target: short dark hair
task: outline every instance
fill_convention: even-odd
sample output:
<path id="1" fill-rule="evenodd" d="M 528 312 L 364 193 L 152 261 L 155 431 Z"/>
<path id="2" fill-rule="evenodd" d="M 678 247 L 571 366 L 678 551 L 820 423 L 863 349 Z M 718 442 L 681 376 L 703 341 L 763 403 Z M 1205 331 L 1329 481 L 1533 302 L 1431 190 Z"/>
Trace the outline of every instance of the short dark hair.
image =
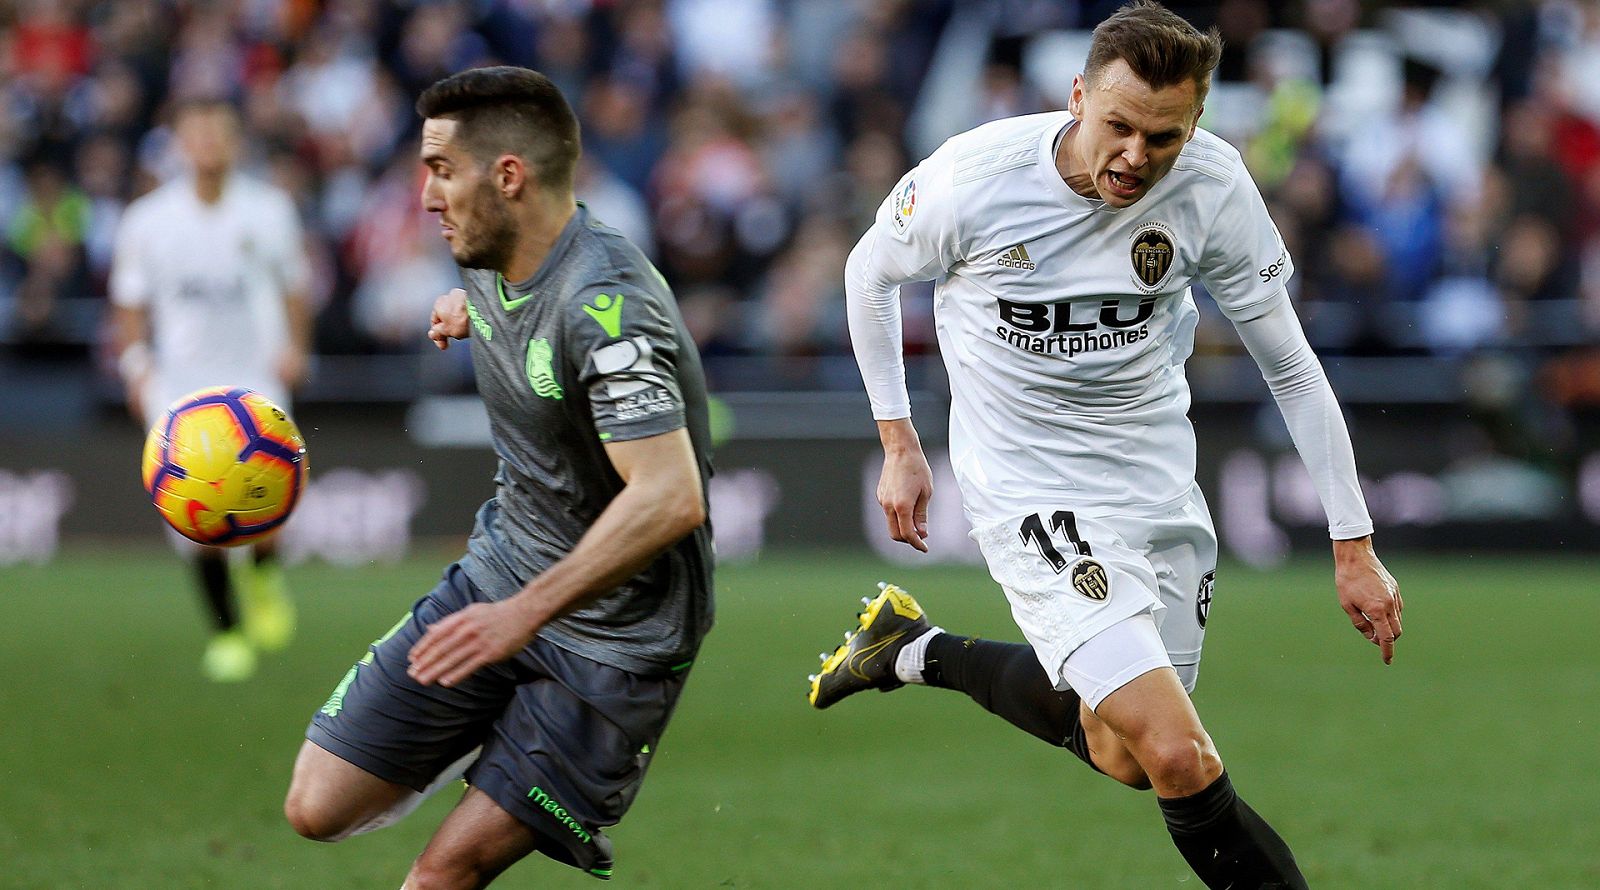
<path id="1" fill-rule="evenodd" d="M 445 78 L 426 89 L 417 100 L 416 112 L 424 118 L 446 118 L 458 122 L 457 138 L 474 158 L 485 163 L 507 152 L 521 157 L 533 166 L 538 182 L 547 190 L 570 191 L 580 150 L 578 120 L 561 92 L 547 76 L 532 70 L 506 65 L 465 70 Z"/>
<path id="2" fill-rule="evenodd" d="M 1219 62 L 1222 50 L 1222 38 L 1216 26 L 1203 34 L 1186 20 L 1153 0 L 1137 0 L 1122 7 L 1094 29 L 1083 76 L 1088 81 L 1118 58 L 1123 60 L 1134 74 L 1154 89 L 1163 89 L 1191 79 L 1197 90 L 1197 106 L 1203 102 L 1209 89 L 1211 73 Z"/>

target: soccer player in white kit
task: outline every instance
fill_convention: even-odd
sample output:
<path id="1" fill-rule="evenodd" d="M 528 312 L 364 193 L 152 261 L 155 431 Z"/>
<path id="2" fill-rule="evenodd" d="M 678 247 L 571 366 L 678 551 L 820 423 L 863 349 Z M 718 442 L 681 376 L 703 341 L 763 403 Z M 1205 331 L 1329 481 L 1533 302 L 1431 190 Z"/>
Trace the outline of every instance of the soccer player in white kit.
<path id="1" fill-rule="evenodd" d="M 1238 796 L 1187 694 L 1196 678 L 1218 551 L 1208 511 L 1194 478 L 1195 447 L 1184 370 L 1198 317 L 1190 283 L 1203 283 L 1264 373 L 1329 516 L 1339 604 L 1389 663 L 1401 629 L 1398 587 L 1374 554 L 1348 433 L 1320 364 L 1306 342 L 1284 287 L 1293 265 L 1237 150 L 1195 126 L 1222 44 L 1157 4 L 1143 0 L 1124 7 L 1095 30 L 1083 74 L 1075 80 L 1068 112 L 1000 120 L 952 138 L 900 181 L 853 252 L 845 270 L 852 337 L 886 455 L 878 493 L 892 537 L 924 552 L 931 474 L 910 418 L 901 351 L 898 285 L 936 278 L 935 318 L 951 388 L 950 459 L 977 542 L 1028 644 L 965 639 L 930 626 L 918 603 L 892 584 L 866 606 L 857 629 L 812 678 L 810 700 L 821 709 L 857 691 L 915 683 L 963 690 L 982 706 L 1133 788 L 1154 789 L 1173 841 L 1208 888 L 1306 887 L 1287 844 Z"/>
<path id="2" fill-rule="evenodd" d="M 239 120 L 233 108 L 220 100 L 190 100 L 177 107 L 173 124 L 176 140 L 191 171 L 132 202 L 119 225 L 110 284 L 121 373 L 131 414 L 150 426 L 175 399 L 207 386 L 236 385 L 254 389 L 288 410 L 290 390 L 306 376 L 310 326 L 306 296 L 310 271 L 295 207 L 286 192 L 233 170 L 240 149 Z M 215 631 L 202 659 L 202 669 L 212 680 L 243 681 L 254 673 L 257 651 L 283 648 L 293 634 L 294 614 L 271 541 L 254 545 L 252 557 L 230 572 L 225 551 L 179 541 L 179 547 L 191 552 Z"/>

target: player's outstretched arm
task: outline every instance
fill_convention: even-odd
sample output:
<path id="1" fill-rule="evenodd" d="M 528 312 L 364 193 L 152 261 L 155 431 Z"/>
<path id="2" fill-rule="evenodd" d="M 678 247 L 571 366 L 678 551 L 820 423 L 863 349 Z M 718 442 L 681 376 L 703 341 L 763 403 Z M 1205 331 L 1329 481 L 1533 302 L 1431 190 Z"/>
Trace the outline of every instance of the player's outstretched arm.
<path id="1" fill-rule="evenodd" d="M 461 288 L 455 288 L 436 299 L 431 315 L 428 336 L 441 351 L 448 349 L 450 339 L 465 339 L 469 334 L 469 318 L 466 306 L 466 291 Z"/>
<path id="2" fill-rule="evenodd" d="M 926 552 L 928 506 L 933 492 L 931 471 L 910 418 L 877 421 L 886 459 L 877 489 L 878 500 L 884 511 L 889 532 L 893 540 L 903 542 L 920 551 Z"/>
<path id="3" fill-rule="evenodd" d="M 454 685 L 485 665 L 505 660 L 527 645 L 545 623 L 612 589 L 648 566 L 660 553 L 706 522 L 706 511 L 699 468 L 687 430 L 681 428 L 661 435 L 605 444 L 606 453 L 625 485 L 568 555 L 529 582 L 517 595 L 499 602 L 473 604 L 432 625 L 411 651 L 409 673 L 418 683 Z"/>
<path id="4" fill-rule="evenodd" d="M 1355 539 L 1333 541 L 1335 565 L 1335 581 L 1341 606 L 1350 618 L 1355 628 L 1381 649 L 1384 664 L 1392 663 L 1395 643 L 1402 633 L 1401 620 L 1403 602 L 1397 583 L 1375 554 L 1370 535 Z"/>

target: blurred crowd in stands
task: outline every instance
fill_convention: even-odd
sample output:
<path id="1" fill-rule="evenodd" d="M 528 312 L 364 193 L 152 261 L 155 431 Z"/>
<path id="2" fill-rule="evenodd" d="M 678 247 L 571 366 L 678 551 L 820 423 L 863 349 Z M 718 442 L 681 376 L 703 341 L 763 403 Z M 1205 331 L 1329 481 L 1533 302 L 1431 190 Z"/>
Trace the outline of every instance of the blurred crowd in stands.
<path id="1" fill-rule="evenodd" d="M 440 76 L 478 64 L 509 63 L 541 69 L 560 85 L 579 113 L 585 138 L 579 197 L 647 250 L 676 289 L 695 337 L 709 358 L 848 355 L 840 272 L 848 251 L 900 174 L 946 136 L 997 117 L 1063 107 L 1091 28 L 1118 3 L 1027 0 L 226 0 L 20 0 L 0 6 L 0 341 L 13 354 L 96 356 L 114 228 L 127 201 L 177 173 L 166 117 L 174 100 L 226 96 L 242 108 L 251 148 L 248 166 L 298 199 L 316 269 L 316 350 L 323 354 L 414 352 L 422 347 L 428 306 L 456 277 L 434 221 L 418 207 L 415 95 Z M 1558 403 L 1600 404 L 1600 217 L 1600 3 L 1568 0 L 1391 6 L 1347 0 L 1170 2 L 1201 26 L 1219 25 L 1228 46 L 1203 123 L 1243 149 L 1299 268 L 1292 287 L 1314 343 L 1326 356 L 1509 356 Z M 925 289 L 909 288 L 906 332 L 911 351 L 935 350 Z M 1232 341 L 1210 326 L 1202 351 Z"/>

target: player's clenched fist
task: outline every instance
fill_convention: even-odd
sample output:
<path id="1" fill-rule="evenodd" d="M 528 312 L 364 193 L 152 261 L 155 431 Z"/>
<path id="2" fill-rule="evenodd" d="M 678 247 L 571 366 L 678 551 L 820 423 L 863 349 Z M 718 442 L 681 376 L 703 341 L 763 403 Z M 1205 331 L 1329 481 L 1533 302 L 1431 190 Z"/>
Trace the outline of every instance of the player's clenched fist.
<path id="1" fill-rule="evenodd" d="M 440 350 L 448 349 L 449 339 L 465 339 L 468 335 L 469 318 L 466 306 L 466 291 L 461 288 L 455 288 L 436 299 L 431 315 L 428 336 Z"/>

